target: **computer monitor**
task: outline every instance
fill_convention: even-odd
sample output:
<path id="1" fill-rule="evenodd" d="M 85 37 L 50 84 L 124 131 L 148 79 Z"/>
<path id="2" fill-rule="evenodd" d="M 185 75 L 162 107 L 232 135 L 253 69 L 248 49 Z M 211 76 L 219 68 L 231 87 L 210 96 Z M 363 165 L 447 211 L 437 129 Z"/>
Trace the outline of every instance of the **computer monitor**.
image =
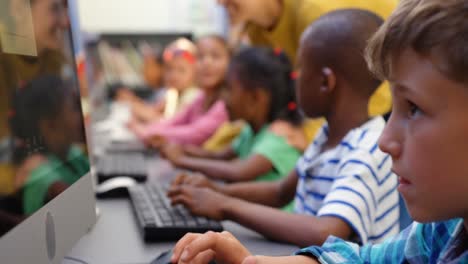
<path id="1" fill-rule="evenodd" d="M 63 0 L 0 0 L 0 258 L 2 263 L 60 263 L 79 238 L 86 233 L 95 222 L 96 218 L 93 183 L 89 170 L 89 164 L 77 78 L 72 46 L 72 37 L 69 21 L 67 2 Z"/>

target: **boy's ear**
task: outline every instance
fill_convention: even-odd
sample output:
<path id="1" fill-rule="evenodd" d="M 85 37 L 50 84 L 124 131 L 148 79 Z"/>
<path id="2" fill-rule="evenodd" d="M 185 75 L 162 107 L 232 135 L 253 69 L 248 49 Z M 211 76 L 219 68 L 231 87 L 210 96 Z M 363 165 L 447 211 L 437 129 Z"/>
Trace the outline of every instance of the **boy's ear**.
<path id="1" fill-rule="evenodd" d="M 321 85 L 320 90 L 322 92 L 331 92 L 335 89 L 336 85 L 336 76 L 332 69 L 328 68 L 329 67 L 326 67 L 322 68 L 322 73 L 323 81 Z"/>

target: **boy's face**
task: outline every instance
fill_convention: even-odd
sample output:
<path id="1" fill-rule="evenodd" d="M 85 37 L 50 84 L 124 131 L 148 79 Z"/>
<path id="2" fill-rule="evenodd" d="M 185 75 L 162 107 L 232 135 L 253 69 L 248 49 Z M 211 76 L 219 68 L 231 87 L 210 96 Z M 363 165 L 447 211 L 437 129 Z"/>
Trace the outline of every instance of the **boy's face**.
<path id="1" fill-rule="evenodd" d="M 424 57 L 411 50 L 407 50 L 395 61 L 393 74 L 391 82 L 394 103 L 392 115 L 381 137 L 379 144 L 381 149 L 391 155 L 393 160 L 393 170 L 399 177 L 399 190 L 404 197 L 411 215 L 415 220 L 421 222 L 445 220 L 450 218 L 463 217 L 468 218 L 468 121 L 467 117 L 468 109 L 468 86 L 449 80 L 437 70 L 429 57 Z"/>

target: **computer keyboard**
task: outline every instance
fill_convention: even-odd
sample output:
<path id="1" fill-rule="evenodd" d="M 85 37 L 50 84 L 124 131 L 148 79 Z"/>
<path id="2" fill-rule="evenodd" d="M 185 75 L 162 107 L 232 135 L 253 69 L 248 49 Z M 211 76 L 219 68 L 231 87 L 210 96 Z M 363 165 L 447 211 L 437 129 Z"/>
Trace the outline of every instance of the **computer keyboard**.
<path id="1" fill-rule="evenodd" d="M 105 152 L 110 154 L 117 153 L 128 153 L 128 152 L 132 153 L 136 152 L 143 153 L 156 153 L 156 151 L 153 151 L 145 146 L 145 144 L 139 141 L 111 141 L 111 143 L 105 148 Z"/>
<path id="2" fill-rule="evenodd" d="M 123 176 L 127 176 L 133 178 L 138 181 L 142 182 L 146 181 L 148 172 L 148 167 L 146 158 L 143 153 L 130 152 L 128 153 L 117 153 L 107 154 L 101 157 L 97 160 L 96 169 L 98 180 L 100 183 L 106 180 L 114 177 Z"/>
<path id="3" fill-rule="evenodd" d="M 133 186 L 128 189 L 130 198 L 137 220 L 139 226 L 142 232 L 145 242 L 168 241 L 176 241 L 189 232 L 202 233 L 209 231 L 221 232 L 223 228 L 220 222 L 208 219 L 204 217 L 199 217 L 191 215 L 189 211 L 181 205 L 171 206 L 170 202 L 166 195 L 166 189 L 154 183 L 146 183 Z"/>

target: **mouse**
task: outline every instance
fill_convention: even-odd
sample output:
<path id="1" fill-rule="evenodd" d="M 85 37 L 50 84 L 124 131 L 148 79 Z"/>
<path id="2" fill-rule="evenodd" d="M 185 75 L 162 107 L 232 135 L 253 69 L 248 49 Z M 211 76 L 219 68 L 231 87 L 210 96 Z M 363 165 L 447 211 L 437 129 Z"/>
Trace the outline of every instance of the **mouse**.
<path id="1" fill-rule="evenodd" d="M 170 260 L 173 253 L 173 251 L 171 250 L 164 252 L 159 255 L 156 259 L 149 263 L 152 264 L 171 264 Z M 208 263 L 210 264 L 215 264 L 217 263 L 213 260 Z"/>
<path id="2" fill-rule="evenodd" d="M 115 177 L 107 180 L 103 182 L 96 187 L 96 197 L 101 198 L 117 198 L 128 197 L 128 188 L 137 184 L 137 181 L 131 177 L 119 176 L 120 177 Z"/>

